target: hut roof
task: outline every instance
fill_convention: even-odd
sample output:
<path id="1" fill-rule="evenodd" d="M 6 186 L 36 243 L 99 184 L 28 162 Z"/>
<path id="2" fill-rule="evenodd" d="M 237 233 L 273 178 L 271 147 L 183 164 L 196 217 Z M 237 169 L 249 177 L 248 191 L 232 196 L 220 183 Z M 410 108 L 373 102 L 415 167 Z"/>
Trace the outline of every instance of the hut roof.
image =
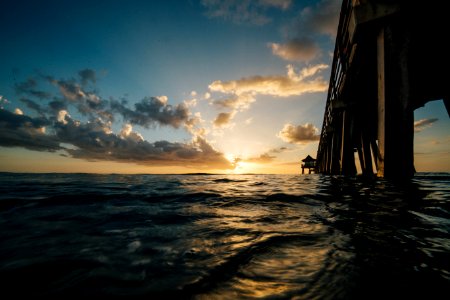
<path id="1" fill-rule="evenodd" d="M 309 154 L 307 157 L 302 160 L 302 162 L 305 162 L 316 161 L 316 159 L 312 158 Z"/>

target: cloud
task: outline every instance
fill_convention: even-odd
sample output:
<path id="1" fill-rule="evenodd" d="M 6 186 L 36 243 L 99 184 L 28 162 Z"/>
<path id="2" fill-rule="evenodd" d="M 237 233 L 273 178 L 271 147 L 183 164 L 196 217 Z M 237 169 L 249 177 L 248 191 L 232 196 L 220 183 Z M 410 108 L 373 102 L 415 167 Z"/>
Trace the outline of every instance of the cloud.
<path id="1" fill-rule="evenodd" d="M 20 101 L 22 102 L 29 108 L 41 115 L 44 113 L 44 112 L 41 106 L 37 103 L 36 102 L 26 98 L 21 98 Z"/>
<path id="2" fill-rule="evenodd" d="M 14 113 L 0 108 L 0 146 L 5 147 L 22 147 L 30 150 L 45 151 L 53 152 L 62 148 L 57 138 L 53 135 L 47 135 L 46 133 L 45 126 L 49 125 L 49 121 L 42 118 L 32 118 L 19 113 L 22 111 L 17 111 Z"/>
<path id="3" fill-rule="evenodd" d="M 272 8 L 284 10 L 290 7 L 292 0 L 202 0 L 201 3 L 206 9 L 206 15 L 211 18 L 218 18 L 238 24 L 247 23 L 245 24 L 259 25 L 263 25 L 271 22 L 271 18 L 269 17 L 268 10 Z"/>
<path id="4" fill-rule="evenodd" d="M 302 61 L 307 62 L 312 60 L 321 54 L 321 50 L 317 43 L 313 39 L 306 37 L 289 40 L 286 44 L 270 43 L 268 45 L 271 49 L 273 54 L 282 58 L 285 60 L 296 61 Z"/>
<path id="5" fill-rule="evenodd" d="M 124 120 L 132 124 L 139 125 L 148 128 L 151 126 L 162 125 L 171 126 L 177 129 L 188 121 L 190 113 L 188 107 L 185 103 L 181 103 L 173 106 L 173 105 L 168 104 L 168 100 L 166 96 L 160 96 L 158 97 L 144 97 L 141 101 L 134 104 L 134 109 L 128 108 L 123 102 L 111 101 L 111 108 L 113 112 L 118 113 L 124 118 Z"/>
<path id="6" fill-rule="evenodd" d="M 300 15 L 301 22 L 300 26 L 303 30 L 301 31 L 312 31 L 320 34 L 324 34 L 329 35 L 333 37 L 336 36 L 337 29 L 339 20 L 339 14 L 342 1 L 338 0 L 322 0 L 314 6 L 303 9 Z"/>
<path id="7" fill-rule="evenodd" d="M 200 113 L 192 114 L 185 103 L 170 105 L 166 96 L 146 97 L 129 108 L 127 99 L 116 100 L 112 98 L 105 100 L 95 91 L 86 89 L 87 83 L 95 84 L 95 72 L 88 68 L 79 72 L 78 81 L 74 79 L 69 80 L 61 79 L 57 80 L 50 76 L 42 76 L 15 86 L 20 94 L 26 94 L 27 98 L 21 98 L 22 102 L 31 109 L 35 116 L 26 116 L 20 108 L 15 109 L 15 113 L 5 109 L 0 109 L 0 147 L 21 147 L 38 151 L 58 151 L 60 155 L 92 161 L 112 161 L 133 163 L 152 166 L 178 166 L 211 169 L 230 169 L 234 166 L 204 138 L 205 130 L 199 126 L 203 123 Z M 133 129 L 134 124 L 149 128 L 158 125 L 185 129 L 193 136 L 192 141 L 183 143 L 164 141 L 149 142 L 138 132 Z M 45 97 L 31 91 L 40 91 L 39 86 L 42 82 L 47 83 Z M 117 123 L 122 118 L 124 122 L 116 134 L 112 128 L 117 128 Z M 82 117 L 81 121 L 74 119 L 72 115 Z M 6 103 L 1 96 L 1 103 Z"/>
<path id="8" fill-rule="evenodd" d="M 431 127 L 433 123 L 434 123 L 439 120 L 436 118 L 431 118 L 429 119 L 422 119 L 415 122 L 414 123 L 414 130 L 415 132 L 419 132 L 427 128 Z"/>
<path id="9" fill-rule="evenodd" d="M 255 76 L 228 81 L 224 82 L 220 80 L 212 82 L 209 87 L 210 92 L 220 92 L 228 95 L 228 97 L 211 100 L 210 103 L 221 108 L 231 109 L 233 111 L 219 113 L 213 122 L 216 128 L 224 127 L 228 125 L 237 112 L 247 110 L 252 103 L 256 101 L 256 95 L 260 94 L 281 97 L 298 96 L 306 93 L 310 93 L 326 91 L 328 87 L 328 83 L 320 76 L 320 72 L 329 67 L 324 64 L 318 64 L 305 67 L 297 73 L 292 65 L 287 65 L 287 74 L 284 76 L 280 75 L 276 76 Z M 245 123 L 249 124 L 251 120 Z"/>
<path id="10" fill-rule="evenodd" d="M 135 142 L 139 142 L 144 141 L 144 140 L 143 136 L 139 133 L 133 131 L 132 129 L 132 125 L 130 124 L 124 124 L 122 129 L 119 134 L 119 137 L 123 139 L 131 139 L 135 141 Z"/>
<path id="11" fill-rule="evenodd" d="M 285 10 L 289 8 L 291 6 L 292 0 L 261 0 L 259 1 L 262 6 L 279 8 L 280 9 Z"/>
<path id="12" fill-rule="evenodd" d="M 79 77 L 80 75 L 81 82 L 84 86 L 85 85 L 89 82 L 96 84 L 96 73 L 94 70 L 90 69 L 85 69 L 78 72 Z"/>
<path id="13" fill-rule="evenodd" d="M 72 81 L 58 80 L 52 80 L 52 83 L 59 87 L 59 89 L 61 93 L 67 100 L 74 101 L 78 101 L 83 99 L 88 96 L 87 95 L 83 90 L 81 86 L 76 82 Z"/>
<path id="14" fill-rule="evenodd" d="M 303 144 L 318 141 L 320 137 L 318 133 L 319 131 L 313 124 L 309 123 L 302 125 L 298 125 L 296 126 L 288 123 L 284 125 L 283 129 L 279 132 L 277 136 L 283 140 L 289 143 L 296 144 Z"/>
<path id="15" fill-rule="evenodd" d="M 23 82 L 16 84 L 15 87 L 16 93 L 20 95 L 25 95 L 35 97 L 42 100 L 43 99 L 47 99 L 51 97 L 51 94 L 45 91 L 39 90 L 37 89 L 38 83 L 38 81 L 34 78 L 29 78 L 29 79 Z"/>
<path id="16" fill-rule="evenodd" d="M 268 153 L 273 153 L 278 154 L 289 150 L 289 148 L 285 147 L 280 147 L 278 148 L 274 148 L 268 151 Z"/>
<path id="17" fill-rule="evenodd" d="M 113 99 L 106 100 L 101 97 L 93 90 L 87 90 L 85 85 L 89 82 L 95 84 L 96 80 L 95 70 L 85 69 L 78 72 L 80 80 L 78 81 L 74 79 L 69 80 L 61 79 L 57 80 L 51 76 L 40 76 L 40 78 L 56 87 L 58 91 L 57 95 L 45 92 L 47 101 L 45 109 L 35 101 L 28 98 L 22 98 L 22 100 L 27 106 L 40 114 L 52 114 L 55 116 L 62 110 L 66 110 L 70 107 L 75 107 L 78 112 L 89 118 L 93 118 L 100 117 L 107 121 L 113 122 L 116 115 L 120 116 L 125 121 L 134 125 L 139 125 L 147 128 L 159 125 L 180 128 L 192 122 L 190 115 L 189 107 L 193 107 L 197 104 L 194 100 L 174 105 L 169 104 L 167 96 L 145 97 L 135 104 L 131 108 L 127 106 L 128 100 L 124 98 L 120 101 Z M 20 92 L 37 98 L 42 102 L 41 93 L 34 92 L 38 84 L 38 80 L 30 79 L 25 82 L 17 85 L 16 87 Z"/>
<path id="18" fill-rule="evenodd" d="M 284 34 L 287 41 L 284 43 L 269 43 L 268 45 L 271 49 L 273 54 L 285 60 L 305 62 L 311 61 L 322 56 L 323 50 L 319 47 L 318 39 L 324 35 L 334 38 L 336 35 L 339 19 L 340 6 L 342 1 L 338 0 L 322 0 L 314 5 L 303 8 L 295 19 L 288 23 L 284 29 Z"/>
<path id="19" fill-rule="evenodd" d="M 269 153 L 265 153 L 255 157 L 253 157 L 242 160 L 246 162 L 256 163 L 260 163 L 261 164 L 266 163 L 270 163 L 277 157 L 269 154 Z"/>
<path id="20" fill-rule="evenodd" d="M 241 94 L 237 95 L 232 95 L 229 97 L 222 99 L 216 99 L 211 102 L 213 104 L 219 107 L 224 108 L 230 108 L 234 110 L 235 110 L 243 111 L 249 108 L 251 103 L 255 102 L 257 100 L 250 94 Z"/>
<path id="21" fill-rule="evenodd" d="M 322 64 L 306 67 L 296 74 L 292 65 L 287 65 L 287 75 L 283 76 L 255 76 L 223 82 L 219 80 L 215 81 L 209 85 L 209 89 L 216 92 L 229 93 L 237 95 L 252 95 L 261 94 L 281 97 L 298 96 L 307 93 L 322 92 L 328 90 L 328 82 L 324 80 L 322 76 L 315 76 L 323 69 L 328 66 Z"/>
<path id="22" fill-rule="evenodd" d="M 99 97 L 96 92 L 85 89 L 85 85 L 89 82 L 95 83 L 96 79 L 95 71 L 89 69 L 85 69 L 78 72 L 80 81 L 73 79 L 69 80 L 61 79 L 58 80 L 51 76 L 41 74 L 35 78 L 31 78 L 22 83 L 16 84 L 16 91 L 18 94 L 26 97 L 19 98 L 26 106 L 43 116 L 48 114 L 55 115 L 62 109 L 66 109 L 70 106 L 74 106 L 78 112 L 85 116 L 94 117 L 101 115 L 105 118 L 112 120 L 112 113 L 108 111 L 109 101 Z M 45 91 L 38 88 L 43 83 L 47 83 Z M 57 93 L 51 91 L 50 87 L 56 87 Z"/>
<path id="23" fill-rule="evenodd" d="M 227 113 L 219 113 L 213 122 L 214 126 L 219 127 L 224 127 L 229 124 L 229 123 L 233 118 L 235 114 L 234 110 L 233 112 Z"/>
<path id="24" fill-rule="evenodd" d="M 258 156 L 242 159 L 242 161 L 254 163 L 261 163 L 259 164 L 269 163 L 273 162 L 276 158 L 277 156 L 272 154 L 279 154 L 288 150 L 290 149 L 286 147 L 278 147 L 280 148 L 275 148 L 271 149 L 264 153 Z"/>
<path id="25" fill-rule="evenodd" d="M 10 103 L 8 99 L 7 99 L 2 95 L 0 95 L 0 109 L 3 109 L 4 107 L 4 105 L 6 105 Z"/>
<path id="26" fill-rule="evenodd" d="M 75 149 L 66 149 L 66 151 L 71 157 L 95 161 L 103 161 L 132 162 L 137 164 L 153 166 L 181 166 L 203 168 L 219 168 L 223 169 L 232 168 L 231 164 L 221 153 L 217 151 L 201 137 L 195 137 L 191 143 L 175 143 L 167 141 L 159 141 L 152 143 L 145 141 L 139 133 L 133 131 L 131 125 L 125 124 L 119 134 L 114 134 L 109 125 L 97 120 L 93 122 L 83 123 L 78 122 L 66 116 L 67 124 L 58 123 L 56 127 L 57 136 L 61 142 L 75 146 Z"/>

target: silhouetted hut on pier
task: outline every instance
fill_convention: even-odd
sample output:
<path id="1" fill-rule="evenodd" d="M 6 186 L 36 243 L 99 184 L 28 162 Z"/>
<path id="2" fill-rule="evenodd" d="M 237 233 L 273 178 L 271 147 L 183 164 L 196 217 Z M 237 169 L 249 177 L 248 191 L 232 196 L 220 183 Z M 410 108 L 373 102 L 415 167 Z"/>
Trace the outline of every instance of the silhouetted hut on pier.
<path id="1" fill-rule="evenodd" d="M 311 174 L 311 170 L 316 171 L 315 169 L 316 167 L 316 159 L 313 158 L 309 155 L 301 161 L 303 162 L 301 165 L 302 170 L 302 174 L 304 174 L 304 170 L 306 167 L 309 171 L 309 174 Z"/>

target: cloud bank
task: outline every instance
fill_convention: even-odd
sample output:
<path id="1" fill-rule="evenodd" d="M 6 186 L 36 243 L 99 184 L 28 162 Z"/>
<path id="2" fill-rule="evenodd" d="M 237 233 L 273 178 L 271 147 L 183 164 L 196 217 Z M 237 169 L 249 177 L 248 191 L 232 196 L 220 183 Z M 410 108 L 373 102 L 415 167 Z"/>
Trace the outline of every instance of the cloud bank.
<path id="1" fill-rule="evenodd" d="M 146 97 L 135 103 L 133 107 L 129 107 L 127 99 L 116 100 L 112 99 L 106 100 L 93 90 L 86 87 L 96 83 L 96 72 L 88 68 L 79 72 L 77 79 L 65 80 L 41 75 L 16 85 L 16 90 L 21 100 L 35 115 L 24 115 L 20 108 L 10 111 L 2 107 L 0 111 L 0 147 L 21 147 L 31 150 L 53 152 L 57 151 L 62 155 L 92 161 L 105 161 L 128 162 L 151 166 L 179 166 L 209 169 L 232 169 L 232 165 L 220 152 L 216 150 L 199 134 L 194 134 L 196 124 L 201 120 L 199 114 L 192 114 L 185 103 L 170 105 L 166 96 Z M 193 135 L 192 141 L 183 143 L 164 141 L 147 142 L 140 133 L 133 130 L 134 124 L 147 128 L 158 126 L 167 126 L 177 129 L 182 127 Z M 113 125 L 122 123 L 122 129 L 114 134 Z M 47 85 L 46 89 L 39 89 L 40 84 Z M 71 115 L 79 115 L 82 119 L 76 119 Z"/>
<path id="2" fill-rule="evenodd" d="M 298 96 L 309 93 L 322 92 L 328 90 L 328 82 L 320 75 L 322 70 L 327 69 L 328 65 L 324 64 L 308 65 L 296 73 L 293 65 L 287 65 L 287 75 L 263 76 L 254 76 L 242 78 L 237 80 L 225 81 L 217 80 L 211 83 L 208 88 L 212 92 L 219 92 L 227 95 L 227 97 L 220 99 L 211 100 L 211 103 L 220 108 L 231 109 L 230 113 L 220 113 L 215 119 L 214 124 L 217 127 L 222 127 L 231 121 L 238 111 L 243 111 L 249 108 L 252 103 L 256 101 L 256 95 L 266 95 L 286 98 L 284 97 Z"/>
<path id="3" fill-rule="evenodd" d="M 307 93 L 322 92 L 327 90 L 328 86 L 328 82 L 321 76 L 317 76 L 321 70 L 327 68 L 327 66 L 322 64 L 320 65 L 310 66 L 303 69 L 297 74 L 292 65 L 287 65 L 287 75 L 269 76 L 253 76 L 224 82 L 219 80 L 215 81 L 209 85 L 209 90 L 216 92 L 228 93 L 236 95 L 257 95 L 257 94 L 281 97 L 298 96 Z"/>

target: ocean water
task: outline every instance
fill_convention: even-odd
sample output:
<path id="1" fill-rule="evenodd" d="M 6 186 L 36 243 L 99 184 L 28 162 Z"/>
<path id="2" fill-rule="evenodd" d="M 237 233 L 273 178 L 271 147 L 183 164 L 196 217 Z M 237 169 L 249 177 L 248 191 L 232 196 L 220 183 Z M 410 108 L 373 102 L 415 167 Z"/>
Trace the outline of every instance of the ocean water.
<path id="1" fill-rule="evenodd" d="M 163 299 L 447 299 L 450 288 L 450 173 L 420 173 L 409 183 L 398 184 L 382 180 L 316 175 L 109 175 L 71 174 L 22 174 L 0 173 L 0 285 L 2 297 L 35 296 L 61 299 L 81 296 Z"/>

